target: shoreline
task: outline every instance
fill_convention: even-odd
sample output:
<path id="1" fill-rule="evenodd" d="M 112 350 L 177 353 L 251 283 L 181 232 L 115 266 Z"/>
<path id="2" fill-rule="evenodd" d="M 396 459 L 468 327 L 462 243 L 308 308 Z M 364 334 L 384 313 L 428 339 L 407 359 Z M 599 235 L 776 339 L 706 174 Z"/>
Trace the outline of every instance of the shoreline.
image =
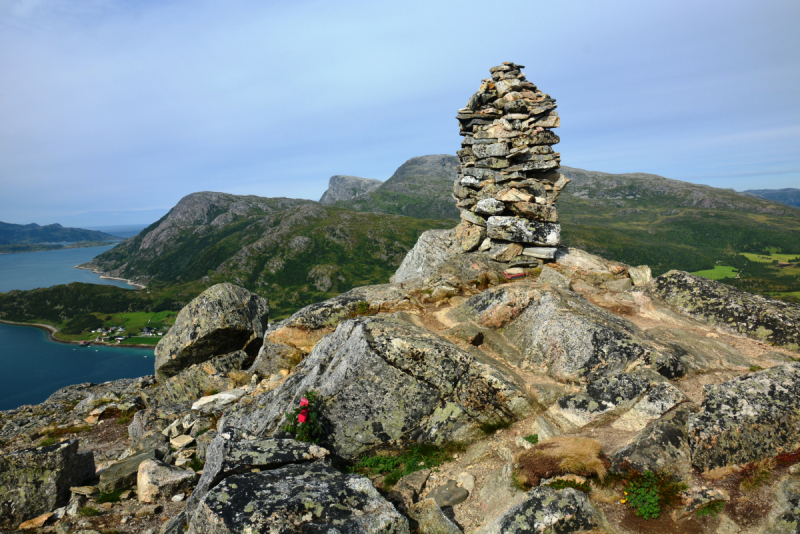
<path id="1" fill-rule="evenodd" d="M 71 341 L 58 339 L 54 337 L 54 334 L 59 331 L 56 328 L 49 325 L 38 323 L 24 323 L 4 320 L 0 319 L 0 324 L 6 324 L 16 326 L 27 326 L 37 328 L 46 332 L 49 340 L 58 343 L 79 345 L 81 341 Z M 96 345 L 109 347 L 132 348 L 150 348 L 155 349 L 156 345 L 127 344 L 123 345 L 119 344 L 112 344 L 100 341 L 101 342 L 93 341 L 92 340 L 91 345 Z"/>
<path id="2" fill-rule="evenodd" d="M 109 276 L 105 272 L 90 268 L 91 267 L 85 267 L 78 265 L 80 266 L 73 266 L 73 268 L 90 271 L 95 274 L 98 274 L 100 279 L 104 279 L 122 281 L 126 282 L 129 285 L 134 287 L 138 289 L 145 289 L 147 286 L 137 283 L 130 281 L 132 280 L 122 278 Z"/>

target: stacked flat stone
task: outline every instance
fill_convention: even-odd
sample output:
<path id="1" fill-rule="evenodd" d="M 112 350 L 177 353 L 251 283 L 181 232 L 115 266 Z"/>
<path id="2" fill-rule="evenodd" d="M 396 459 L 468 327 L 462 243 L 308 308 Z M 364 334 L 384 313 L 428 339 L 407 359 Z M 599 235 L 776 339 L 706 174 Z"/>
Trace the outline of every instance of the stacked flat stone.
<path id="1" fill-rule="evenodd" d="M 521 71 L 525 66 L 508 62 L 490 69 L 493 78 L 483 80 L 479 90 L 469 100 L 465 108 L 459 110 L 460 133 L 464 138 L 459 155 L 460 163 L 459 174 L 453 188 L 462 221 L 457 228 L 457 243 L 463 253 L 478 250 L 489 253 L 492 258 L 516 266 L 532 266 L 543 260 L 553 259 L 560 241 L 560 227 L 555 204 L 560 193 L 569 180 L 559 173 L 560 155 L 551 149 L 560 139 L 551 129 L 560 126 L 555 100 L 537 89 Z"/>

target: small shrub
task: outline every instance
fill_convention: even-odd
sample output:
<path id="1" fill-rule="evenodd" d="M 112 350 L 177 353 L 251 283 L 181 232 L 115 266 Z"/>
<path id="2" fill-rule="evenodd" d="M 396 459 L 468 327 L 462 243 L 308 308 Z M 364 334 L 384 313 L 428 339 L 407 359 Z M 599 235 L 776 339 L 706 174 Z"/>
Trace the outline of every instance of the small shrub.
<path id="1" fill-rule="evenodd" d="M 530 443 L 535 445 L 538 444 L 538 434 L 530 434 L 532 435 L 525 436 L 524 439 Z"/>
<path id="2" fill-rule="evenodd" d="M 748 492 L 768 482 L 771 478 L 777 462 L 772 458 L 767 458 L 756 462 L 752 462 L 744 466 L 740 471 L 740 475 L 743 477 L 739 487 L 741 491 Z"/>
<path id="3" fill-rule="evenodd" d="M 54 444 L 58 441 L 56 440 L 58 439 L 50 437 L 46 437 L 39 442 L 39 447 L 46 447 Z"/>
<path id="4" fill-rule="evenodd" d="M 784 452 L 779 454 L 775 457 L 775 461 L 778 467 L 787 467 L 795 464 L 800 462 L 800 448 L 792 452 Z"/>
<path id="5" fill-rule="evenodd" d="M 80 516 L 87 517 L 93 517 L 98 515 L 102 512 L 90 506 L 85 506 L 80 508 L 79 508 L 78 512 Z"/>
<path id="6" fill-rule="evenodd" d="M 300 406 L 289 412 L 286 412 L 285 417 L 288 423 L 282 428 L 286 432 L 295 434 L 295 440 L 319 444 L 322 432 L 319 409 L 319 400 L 316 392 L 312 390 L 305 392 L 304 397 L 301 399 Z"/>
<path id="7" fill-rule="evenodd" d="M 364 301 L 360 301 L 355 303 L 355 307 L 351 315 L 353 317 L 363 316 L 368 315 L 370 310 L 370 306 L 369 302 Z"/>
<path id="8" fill-rule="evenodd" d="M 551 487 L 556 490 L 562 490 L 568 488 L 573 488 L 588 494 L 591 492 L 591 485 L 587 482 L 580 483 L 576 481 L 572 480 L 564 479 L 560 479 L 549 483 L 545 486 Z"/>
<path id="9" fill-rule="evenodd" d="M 100 493 L 96 499 L 96 502 L 99 504 L 110 502 L 119 502 L 121 494 L 126 490 L 120 489 L 110 493 Z"/>
<path id="10" fill-rule="evenodd" d="M 189 464 L 189 468 L 190 468 L 196 472 L 197 472 L 201 471 L 204 467 L 204 462 L 195 457 L 191 463 Z"/>
<path id="11" fill-rule="evenodd" d="M 131 416 L 127 414 L 123 414 L 122 416 L 117 419 L 116 424 L 120 426 L 128 425 L 129 424 L 131 420 Z"/>
<path id="12" fill-rule="evenodd" d="M 749 371 L 751 372 L 755 372 L 763 370 L 764 368 L 760 366 L 756 365 L 753 365 L 749 367 Z"/>
<path id="13" fill-rule="evenodd" d="M 210 428 L 203 428 L 196 433 L 195 438 L 199 438 L 200 436 L 204 434 L 210 430 Z"/>
<path id="14" fill-rule="evenodd" d="M 480 426 L 481 431 L 488 435 L 494 434 L 497 430 L 502 429 L 507 429 L 512 425 L 511 421 L 501 420 L 500 421 L 481 423 Z"/>
<path id="15" fill-rule="evenodd" d="M 203 392 L 203 396 L 208 396 L 215 395 L 219 393 L 220 393 L 218 389 L 214 388 L 206 390 Z"/>
<path id="16" fill-rule="evenodd" d="M 725 505 L 725 500 L 714 500 L 707 503 L 701 507 L 696 510 L 696 514 L 698 518 L 701 518 L 709 516 L 716 518 L 720 512 L 724 509 Z"/>
<path id="17" fill-rule="evenodd" d="M 663 509 L 676 506 L 681 503 L 681 494 L 688 486 L 670 474 L 662 471 L 657 472 L 647 471 L 643 473 L 633 472 L 629 475 L 622 502 L 626 502 L 633 508 L 636 515 L 646 520 L 658 518 Z"/>

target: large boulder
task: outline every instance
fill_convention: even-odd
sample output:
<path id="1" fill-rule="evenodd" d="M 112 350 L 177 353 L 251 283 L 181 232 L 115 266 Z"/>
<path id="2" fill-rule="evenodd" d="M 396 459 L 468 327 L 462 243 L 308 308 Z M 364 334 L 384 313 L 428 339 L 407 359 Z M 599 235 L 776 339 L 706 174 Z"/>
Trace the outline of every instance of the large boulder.
<path id="1" fill-rule="evenodd" d="M 600 378 L 588 384 L 583 392 L 567 394 L 559 398 L 557 402 L 548 409 L 547 416 L 554 421 L 565 431 L 575 431 L 591 423 L 600 424 L 616 419 L 611 426 L 616 429 L 630 431 L 638 431 L 686 398 L 677 388 L 652 371 L 640 371 L 632 373 L 624 373 Z"/>
<path id="2" fill-rule="evenodd" d="M 469 441 L 482 435 L 480 425 L 514 420 L 532 413 L 537 405 L 528 395 L 523 381 L 510 370 L 499 366 L 478 354 L 467 353 L 441 337 L 411 324 L 388 317 L 368 317 L 349 320 L 339 325 L 334 333 L 323 338 L 289 378 L 279 388 L 259 396 L 252 405 L 240 406 L 226 413 L 221 426 L 256 436 L 268 436 L 280 428 L 284 412 L 296 406 L 306 391 L 315 390 L 321 398 L 320 409 L 326 432 L 325 439 L 339 455 L 351 458 L 381 444 L 415 441 L 442 442 L 453 440 Z"/>
<path id="3" fill-rule="evenodd" d="M 376 491 L 368 479 L 358 475 L 346 474 L 327 466 L 317 463 L 290 465 L 267 471 L 234 475 L 227 478 L 205 495 L 199 504 L 190 522 L 189 534 L 222 534 L 246 532 L 297 532 L 371 534 L 409 534 L 408 521 Z"/>
<path id="4" fill-rule="evenodd" d="M 658 277 L 652 283 L 652 292 L 669 304 L 686 314 L 709 323 L 727 327 L 745 335 L 771 343 L 798 350 L 800 345 L 800 305 L 768 298 L 742 291 L 725 284 L 681 271 L 672 270 Z"/>
<path id="5" fill-rule="evenodd" d="M 160 382 L 195 364 L 203 362 L 213 357 L 243 350 L 254 358 L 262 345 L 264 333 L 268 325 L 269 307 L 268 300 L 230 283 L 222 283 L 211 287 L 194 299 L 180 311 L 173 326 L 156 347 L 155 353 L 156 359 L 155 366 L 156 374 Z"/>
<path id="6" fill-rule="evenodd" d="M 319 461 L 325 458 L 330 452 L 325 449 L 313 444 L 288 439 L 236 440 L 228 433 L 217 434 L 206 453 L 206 462 L 200 479 L 187 503 L 186 510 L 188 517 L 192 517 L 197 506 L 206 494 L 228 476 L 250 472 L 275 469 L 286 465 Z"/>
<path id="7" fill-rule="evenodd" d="M 557 491 L 549 487 L 539 486 L 529 490 L 521 501 L 486 523 L 476 531 L 476 534 L 509 534 L 548 533 L 552 532 L 567 533 L 586 531 L 598 527 L 600 523 L 599 514 L 585 494 L 572 488 Z"/>
<path id="8" fill-rule="evenodd" d="M 734 464 L 742 464 L 774 456 L 783 450 L 796 449 L 800 440 L 800 396 L 796 394 L 800 387 L 800 363 L 794 362 L 780 365 L 769 369 L 740 376 L 718 385 L 707 385 L 704 389 L 705 396 L 700 411 L 689 416 L 689 438 L 693 465 L 704 470 Z"/>
<path id="9" fill-rule="evenodd" d="M 66 505 L 70 497 L 70 487 L 81 485 L 95 476 L 95 465 L 92 452 L 78 453 L 79 444 L 78 439 L 41 448 L 34 448 L 23 450 L 0 456 L 0 529 L 14 529 L 23 522 Z"/>

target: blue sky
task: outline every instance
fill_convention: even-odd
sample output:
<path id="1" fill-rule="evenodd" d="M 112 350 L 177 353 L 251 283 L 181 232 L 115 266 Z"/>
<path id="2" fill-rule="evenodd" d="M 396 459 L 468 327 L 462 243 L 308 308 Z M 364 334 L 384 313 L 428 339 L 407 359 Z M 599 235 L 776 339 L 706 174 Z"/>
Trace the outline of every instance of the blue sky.
<path id="1" fill-rule="evenodd" d="M 455 152 L 461 144 L 454 112 L 463 106 L 492 66 L 506 60 L 524 64 L 529 79 L 559 101 L 562 164 L 607 172 L 647 172 L 687 181 L 737 189 L 800 187 L 800 3 L 796 1 L 698 1 L 420 2 L 226 1 L 4 0 L 0 5 L 0 221 L 80 226 L 151 223 L 187 194 L 201 190 L 318 199 L 333 173 L 386 179 L 409 157 Z"/>

